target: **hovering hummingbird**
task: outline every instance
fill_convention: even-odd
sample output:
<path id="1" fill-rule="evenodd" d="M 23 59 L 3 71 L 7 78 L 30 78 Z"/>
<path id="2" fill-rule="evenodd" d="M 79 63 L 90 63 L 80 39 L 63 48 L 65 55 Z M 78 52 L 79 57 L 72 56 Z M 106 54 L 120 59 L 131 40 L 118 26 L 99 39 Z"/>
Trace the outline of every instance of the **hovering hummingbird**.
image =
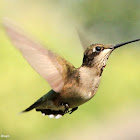
<path id="1" fill-rule="evenodd" d="M 46 94 L 39 99 L 29 107 L 21 112 L 27 112 L 33 109 L 36 109 L 36 111 L 40 111 L 43 115 L 47 115 L 51 118 L 55 118 L 57 119 L 63 116 L 67 113 L 71 114 L 73 112 L 78 109 L 78 107 L 91 99 L 95 94 L 98 88 L 100 81 L 102 73 L 106 65 L 107 60 L 112 52 L 117 48 L 122 46 L 133 42 L 140 41 L 140 39 L 138 39 L 115 45 L 96 44 L 92 44 L 87 47 L 83 42 L 81 37 L 80 37 L 84 51 L 83 61 L 82 65 L 78 68 L 76 68 L 70 63 L 63 58 L 58 55 L 54 53 L 50 50 L 37 43 L 28 37 L 17 27 L 13 24 L 9 22 L 5 22 L 4 25 L 6 32 L 16 48 L 21 52 L 23 56 L 33 68 L 37 72 L 49 83 L 52 89 Z"/>

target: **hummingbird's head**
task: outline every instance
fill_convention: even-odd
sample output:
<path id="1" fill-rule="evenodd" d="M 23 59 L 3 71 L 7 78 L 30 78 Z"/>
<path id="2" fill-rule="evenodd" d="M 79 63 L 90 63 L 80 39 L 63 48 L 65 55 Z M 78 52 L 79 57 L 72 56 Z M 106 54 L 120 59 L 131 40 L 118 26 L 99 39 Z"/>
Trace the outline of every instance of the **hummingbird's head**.
<path id="1" fill-rule="evenodd" d="M 122 46 L 133 42 L 140 41 L 140 39 L 136 39 L 138 40 L 134 40 L 127 42 L 114 45 L 97 44 L 93 44 L 91 45 L 85 50 L 84 55 L 83 62 L 82 66 L 93 67 L 95 67 L 99 69 L 103 69 L 106 65 L 107 60 L 112 52 L 113 51 L 117 48 L 121 47 Z"/>
<path id="2" fill-rule="evenodd" d="M 93 44 L 91 45 L 85 50 L 84 55 L 83 62 L 83 66 L 91 67 L 95 66 L 94 67 L 100 68 L 105 67 L 107 59 L 108 59 L 110 55 L 113 50 L 113 45 L 97 44 Z"/>

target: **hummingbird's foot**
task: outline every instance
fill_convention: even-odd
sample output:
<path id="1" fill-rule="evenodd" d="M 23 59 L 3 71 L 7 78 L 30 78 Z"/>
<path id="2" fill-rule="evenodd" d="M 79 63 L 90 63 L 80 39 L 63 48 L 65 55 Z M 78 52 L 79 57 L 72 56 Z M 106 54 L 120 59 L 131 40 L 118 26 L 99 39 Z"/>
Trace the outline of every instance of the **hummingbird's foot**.
<path id="1" fill-rule="evenodd" d="M 79 108 L 77 107 L 73 108 L 69 111 L 69 114 L 71 114 Z"/>
<path id="2" fill-rule="evenodd" d="M 64 114 L 69 113 L 69 105 L 67 103 L 63 103 L 61 104 L 65 107 Z"/>

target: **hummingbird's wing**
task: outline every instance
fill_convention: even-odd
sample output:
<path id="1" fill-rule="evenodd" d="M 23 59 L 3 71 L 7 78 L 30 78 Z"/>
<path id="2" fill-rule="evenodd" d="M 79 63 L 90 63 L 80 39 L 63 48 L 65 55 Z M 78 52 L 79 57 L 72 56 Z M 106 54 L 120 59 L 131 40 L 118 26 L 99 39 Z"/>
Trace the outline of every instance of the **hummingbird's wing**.
<path id="1" fill-rule="evenodd" d="M 77 33 L 82 46 L 84 51 L 86 50 L 89 45 L 91 45 L 90 41 L 86 38 L 83 32 L 77 29 Z"/>
<path id="2" fill-rule="evenodd" d="M 43 47 L 39 44 L 35 42 L 28 37 L 16 26 L 10 22 L 5 21 L 4 24 L 5 29 L 9 37 L 13 43 L 16 48 L 21 52 L 24 57 L 33 68 L 46 80 L 47 80 L 50 85 L 55 92 L 60 92 L 62 89 L 64 85 L 65 81 L 65 76 L 64 78 L 66 71 L 66 65 L 74 68 L 74 66 L 68 62 L 66 60 L 55 54 L 49 50 Z"/>

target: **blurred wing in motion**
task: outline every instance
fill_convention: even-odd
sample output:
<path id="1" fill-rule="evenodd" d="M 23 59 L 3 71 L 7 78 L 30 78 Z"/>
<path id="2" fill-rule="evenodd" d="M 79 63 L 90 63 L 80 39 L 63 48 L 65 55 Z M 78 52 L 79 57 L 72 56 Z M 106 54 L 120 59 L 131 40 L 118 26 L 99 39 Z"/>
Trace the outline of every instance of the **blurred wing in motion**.
<path id="1" fill-rule="evenodd" d="M 86 50 L 89 45 L 91 45 L 90 41 L 85 37 L 84 33 L 77 29 L 78 36 L 84 51 Z"/>
<path id="2" fill-rule="evenodd" d="M 66 71 L 65 69 L 67 64 L 68 65 L 71 67 L 74 67 L 70 63 L 65 60 L 52 52 L 49 50 L 44 48 L 39 44 L 35 42 L 25 35 L 20 29 L 10 22 L 9 21 L 5 21 L 4 23 L 4 27 L 9 37 L 17 49 L 21 52 L 24 57 L 33 68 L 46 80 L 47 80 L 50 85 L 55 92 L 60 92 L 62 89 L 64 85 L 65 79 L 64 74 Z"/>

